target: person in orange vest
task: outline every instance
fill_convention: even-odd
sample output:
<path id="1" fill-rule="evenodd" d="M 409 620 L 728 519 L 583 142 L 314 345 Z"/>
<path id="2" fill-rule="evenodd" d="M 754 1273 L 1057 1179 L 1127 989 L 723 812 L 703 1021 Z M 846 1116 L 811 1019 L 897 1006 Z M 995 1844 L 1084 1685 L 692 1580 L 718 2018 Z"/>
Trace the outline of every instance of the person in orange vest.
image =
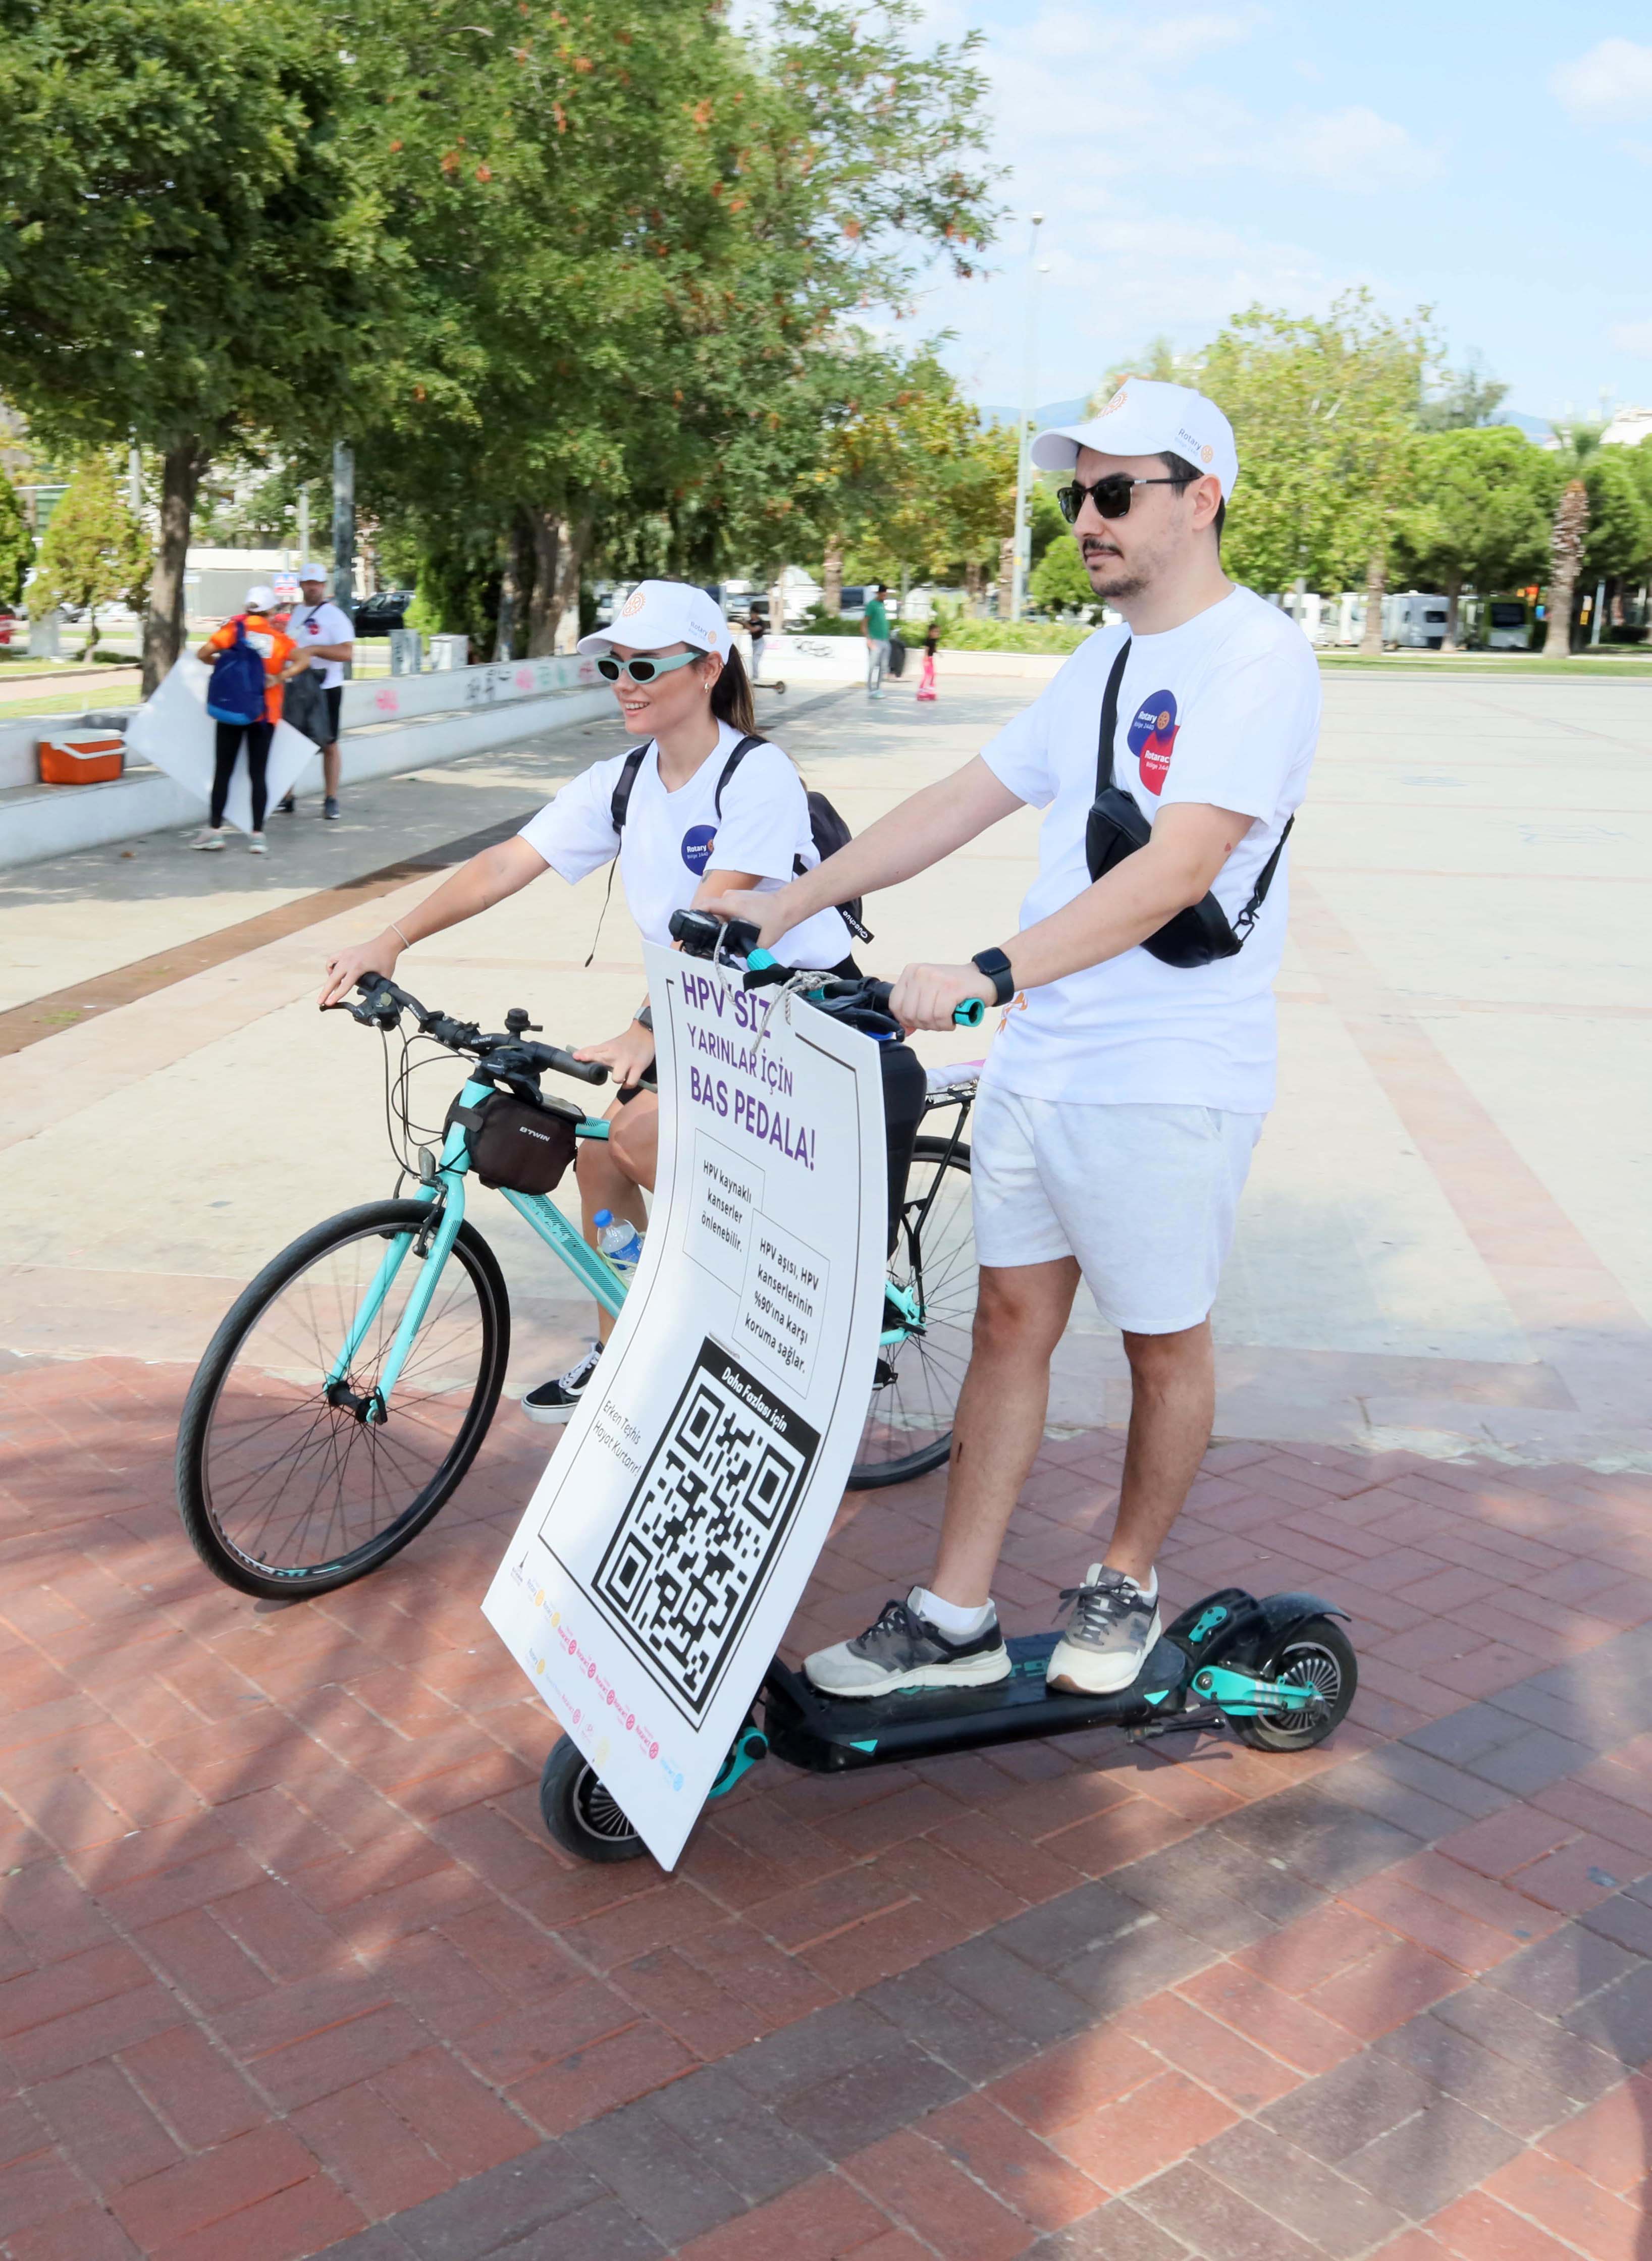
<path id="1" fill-rule="evenodd" d="M 243 611 L 221 626 L 200 646 L 198 657 L 214 671 L 206 706 L 216 724 L 215 764 L 207 823 L 191 844 L 201 851 L 221 851 L 226 844 L 223 821 L 230 783 L 244 742 L 247 749 L 252 815 L 249 852 L 261 855 L 268 851 L 264 834 L 267 764 L 277 723 L 280 721 L 284 684 L 312 664 L 270 618 L 276 603 L 272 590 L 260 584 L 248 591 Z"/>

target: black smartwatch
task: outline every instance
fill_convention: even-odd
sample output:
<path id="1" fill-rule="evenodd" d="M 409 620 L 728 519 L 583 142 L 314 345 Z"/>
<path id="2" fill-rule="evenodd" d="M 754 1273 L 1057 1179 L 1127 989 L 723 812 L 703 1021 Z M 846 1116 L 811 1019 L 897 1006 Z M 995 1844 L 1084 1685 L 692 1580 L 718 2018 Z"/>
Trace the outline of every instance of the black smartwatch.
<path id="1" fill-rule="evenodd" d="M 1016 987 L 1007 955 L 1001 949 L 990 948 L 973 955 L 971 961 L 994 985 L 994 1003 L 1001 1008 L 1009 1003 L 1016 993 Z"/>

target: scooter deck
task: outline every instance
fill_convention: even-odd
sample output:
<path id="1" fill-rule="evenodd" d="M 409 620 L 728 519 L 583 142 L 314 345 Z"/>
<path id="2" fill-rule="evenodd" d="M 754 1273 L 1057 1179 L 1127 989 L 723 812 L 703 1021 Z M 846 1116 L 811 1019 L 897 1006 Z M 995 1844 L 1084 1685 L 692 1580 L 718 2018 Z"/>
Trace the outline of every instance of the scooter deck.
<path id="1" fill-rule="evenodd" d="M 1052 1631 L 1008 1640 L 1012 1668 L 1009 1678 L 988 1686 L 952 1690 L 918 1689 L 868 1699 L 831 1698 L 816 1690 L 804 1676 L 775 1661 L 765 1681 L 764 1732 L 775 1755 L 809 1772 L 845 1770 L 952 1750 L 1059 1734 L 1108 1724 L 1132 1725 L 1179 1711 L 1195 1665 L 1183 1649 L 1163 1637 L 1154 1645 L 1135 1682 L 1126 1690 L 1099 1697 L 1049 1690 L 1044 1675 L 1059 1633 Z"/>

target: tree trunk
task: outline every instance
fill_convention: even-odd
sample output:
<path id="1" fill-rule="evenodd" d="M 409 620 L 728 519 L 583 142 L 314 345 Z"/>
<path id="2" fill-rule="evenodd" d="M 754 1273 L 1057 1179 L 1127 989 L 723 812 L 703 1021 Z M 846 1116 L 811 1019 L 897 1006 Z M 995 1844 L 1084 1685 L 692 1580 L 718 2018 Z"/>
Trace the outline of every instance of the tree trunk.
<path id="1" fill-rule="evenodd" d="M 572 654 L 579 638 L 579 607 L 583 565 L 591 545 L 593 520 L 588 513 L 564 522 L 557 592 L 558 614 L 553 637 L 553 650 L 558 654 Z"/>
<path id="2" fill-rule="evenodd" d="M 1573 478 L 1565 488 L 1556 509 L 1551 534 L 1550 574 L 1547 598 L 1544 656 L 1569 656 L 1571 643 L 1571 619 L 1575 589 L 1589 517 L 1588 492 L 1581 478 Z"/>
<path id="3" fill-rule="evenodd" d="M 578 597 L 584 555 L 590 541 L 590 520 L 571 520 L 556 509 L 536 508 L 528 513 L 534 551 L 534 581 L 528 615 L 528 656 L 537 657 L 572 651 L 578 641 Z"/>
<path id="4" fill-rule="evenodd" d="M 843 578 L 843 549 L 841 541 L 834 535 L 827 540 L 823 556 L 822 609 L 828 616 L 836 617 L 841 614 L 841 595 Z"/>
<path id="5" fill-rule="evenodd" d="M 1015 544 L 1013 536 L 1007 536 L 1001 542 L 997 590 L 997 617 L 1002 622 L 1009 621 L 1013 604 Z"/>
<path id="6" fill-rule="evenodd" d="M 981 610 L 982 576 L 980 563 L 976 561 L 966 562 L 964 571 L 964 583 L 966 616 L 978 618 Z"/>
<path id="7" fill-rule="evenodd" d="M 188 435 L 163 455 L 156 555 L 142 633 L 142 696 L 150 697 L 176 660 L 183 646 L 185 623 L 185 567 L 192 514 L 200 482 L 211 457 L 205 442 L 197 435 Z"/>
<path id="8" fill-rule="evenodd" d="M 1383 602 L 1386 589 L 1386 557 L 1381 551 L 1369 559 L 1366 583 L 1364 625 L 1359 650 L 1365 655 L 1381 655 L 1383 648 Z"/>
<path id="9" fill-rule="evenodd" d="M 522 628 L 535 580 L 535 548 L 533 526 L 529 513 L 519 506 L 514 513 L 506 542 L 505 563 L 502 574 L 494 658 L 507 661 L 517 657 L 517 644 L 524 640 Z"/>
<path id="10" fill-rule="evenodd" d="M 1444 652 L 1456 652 L 1459 649 L 1459 620 L 1462 585 L 1461 575 L 1447 578 L 1447 616 L 1441 648 Z"/>

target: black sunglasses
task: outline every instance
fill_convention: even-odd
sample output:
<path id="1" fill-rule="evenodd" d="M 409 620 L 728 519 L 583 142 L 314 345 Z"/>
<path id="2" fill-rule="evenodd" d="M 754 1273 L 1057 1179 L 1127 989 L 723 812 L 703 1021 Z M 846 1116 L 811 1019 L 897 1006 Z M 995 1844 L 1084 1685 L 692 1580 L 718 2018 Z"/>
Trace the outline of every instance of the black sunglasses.
<path id="1" fill-rule="evenodd" d="M 1075 481 L 1056 490 L 1056 500 L 1069 525 L 1075 522 L 1087 499 L 1092 500 L 1101 518 L 1110 520 L 1127 516 L 1131 506 L 1131 491 L 1138 486 L 1166 484 L 1183 489 L 1193 482 L 1173 476 L 1152 478 L 1133 478 L 1123 474 L 1112 474 L 1088 485 Z"/>

